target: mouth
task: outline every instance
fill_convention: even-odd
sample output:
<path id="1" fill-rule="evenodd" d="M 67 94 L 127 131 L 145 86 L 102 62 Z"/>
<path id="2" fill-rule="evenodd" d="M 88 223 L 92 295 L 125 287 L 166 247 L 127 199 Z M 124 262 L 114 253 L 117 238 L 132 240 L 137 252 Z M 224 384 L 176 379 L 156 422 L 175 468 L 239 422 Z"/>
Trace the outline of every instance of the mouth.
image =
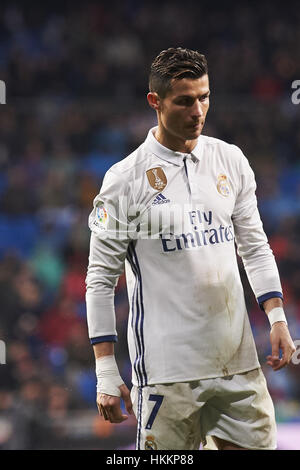
<path id="1" fill-rule="evenodd" d="M 190 128 L 196 130 L 201 128 L 202 127 L 202 123 L 200 122 L 196 123 L 195 123 L 189 126 Z"/>

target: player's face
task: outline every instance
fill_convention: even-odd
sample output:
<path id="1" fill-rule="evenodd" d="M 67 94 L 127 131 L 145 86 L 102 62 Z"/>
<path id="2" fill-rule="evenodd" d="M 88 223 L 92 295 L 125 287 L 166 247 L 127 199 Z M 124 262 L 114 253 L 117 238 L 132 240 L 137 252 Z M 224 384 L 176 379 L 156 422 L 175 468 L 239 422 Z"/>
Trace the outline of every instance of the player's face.
<path id="1" fill-rule="evenodd" d="M 173 137 L 184 141 L 197 139 L 201 133 L 205 122 L 207 112 L 209 108 L 209 93 L 210 95 L 208 75 L 205 75 L 200 78 L 196 79 L 185 78 L 177 81 L 172 81 L 172 87 L 164 99 L 160 100 L 159 112 L 160 124 L 166 133 Z"/>

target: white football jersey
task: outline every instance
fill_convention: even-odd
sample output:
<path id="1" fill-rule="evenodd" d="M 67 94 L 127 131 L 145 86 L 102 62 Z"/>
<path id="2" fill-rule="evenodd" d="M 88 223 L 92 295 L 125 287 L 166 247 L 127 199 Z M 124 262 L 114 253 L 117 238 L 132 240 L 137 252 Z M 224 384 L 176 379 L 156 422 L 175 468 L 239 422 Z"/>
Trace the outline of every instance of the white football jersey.
<path id="1" fill-rule="evenodd" d="M 201 135 L 194 150 L 189 154 L 175 152 L 161 145 L 155 138 L 153 127 L 142 145 L 130 155 L 113 166 L 106 174 L 99 194 L 94 201 L 94 207 L 89 219 L 91 238 L 86 297 L 89 334 L 92 344 L 103 341 L 117 341 L 117 336 L 114 303 L 114 288 L 125 267 L 129 303 L 128 340 L 133 383 L 139 386 L 187 381 L 224 376 L 251 370 L 260 366 L 245 304 L 244 295 L 238 268 L 235 246 L 243 261 L 250 284 L 259 304 L 271 297 L 283 297 L 277 267 L 260 219 L 255 193 L 256 186 L 253 172 L 246 158 L 238 147 L 217 139 Z"/>

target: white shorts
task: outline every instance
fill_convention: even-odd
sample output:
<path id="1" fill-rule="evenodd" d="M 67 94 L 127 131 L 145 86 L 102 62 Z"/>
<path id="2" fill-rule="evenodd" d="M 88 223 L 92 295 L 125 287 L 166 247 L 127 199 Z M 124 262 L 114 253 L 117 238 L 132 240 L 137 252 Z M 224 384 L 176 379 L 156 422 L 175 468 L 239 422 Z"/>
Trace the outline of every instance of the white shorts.
<path id="1" fill-rule="evenodd" d="M 210 436 L 215 436 L 248 449 L 276 450 L 276 426 L 274 408 L 262 370 L 258 369 L 230 376 L 181 383 L 152 385 L 144 387 L 132 386 L 131 395 L 133 407 L 138 423 L 136 449 L 156 450 L 198 450 L 202 441 L 204 448 L 217 448 L 211 446 L 213 440 Z"/>

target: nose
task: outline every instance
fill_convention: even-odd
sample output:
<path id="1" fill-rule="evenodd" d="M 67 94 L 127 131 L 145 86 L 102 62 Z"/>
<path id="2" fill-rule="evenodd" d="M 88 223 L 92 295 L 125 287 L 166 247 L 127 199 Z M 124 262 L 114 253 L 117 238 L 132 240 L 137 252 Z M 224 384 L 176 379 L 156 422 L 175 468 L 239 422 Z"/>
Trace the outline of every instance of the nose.
<path id="1" fill-rule="evenodd" d="M 196 100 L 193 107 L 192 114 L 194 116 L 198 117 L 202 117 L 204 113 L 203 109 L 202 108 L 202 103 L 198 100 Z"/>

